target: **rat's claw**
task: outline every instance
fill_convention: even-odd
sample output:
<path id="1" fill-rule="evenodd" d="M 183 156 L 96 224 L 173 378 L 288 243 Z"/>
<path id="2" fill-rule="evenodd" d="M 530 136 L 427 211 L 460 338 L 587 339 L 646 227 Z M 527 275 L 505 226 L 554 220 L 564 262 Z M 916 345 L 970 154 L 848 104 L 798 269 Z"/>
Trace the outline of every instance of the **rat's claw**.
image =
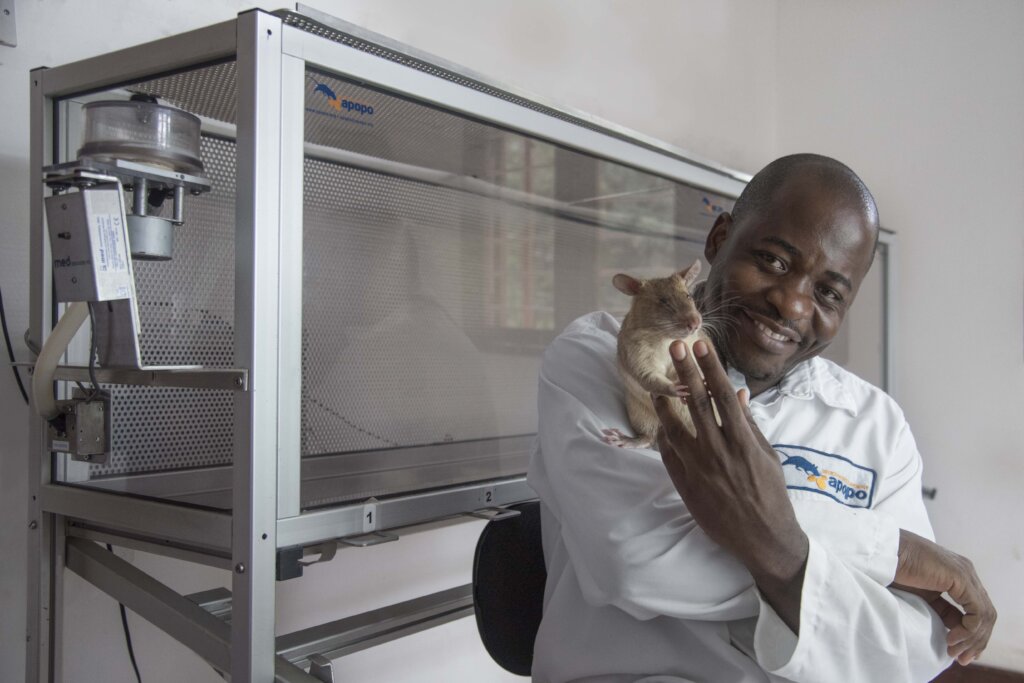
<path id="1" fill-rule="evenodd" d="M 673 388 L 675 395 L 681 398 L 685 398 L 689 397 L 690 393 L 688 387 L 684 384 L 674 384 Z"/>
<path id="2" fill-rule="evenodd" d="M 605 443 L 622 448 L 624 446 L 624 442 L 628 437 L 619 430 L 617 429 L 602 429 L 603 436 L 601 440 Z"/>

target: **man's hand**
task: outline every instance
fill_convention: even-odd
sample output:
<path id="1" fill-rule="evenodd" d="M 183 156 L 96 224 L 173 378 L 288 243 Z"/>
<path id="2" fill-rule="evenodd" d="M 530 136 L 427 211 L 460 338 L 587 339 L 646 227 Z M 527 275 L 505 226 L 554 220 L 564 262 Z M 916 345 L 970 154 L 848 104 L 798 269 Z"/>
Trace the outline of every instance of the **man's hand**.
<path id="1" fill-rule="evenodd" d="M 748 568 L 762 594 L 792 631 L 799 633 L 800 599 L 809 541 L 798 523 L 788 496 L 778 458 L 753 421 L 744 391 L 741 398 L 734 393 L 724 369 L 708 343 L 699 340 L 693 347 L 704 376 L 704 380 L 682 342 L 677 341 L 669 348 L 681 383 L 687 387 L 690 396 L 684 399 L 689 408 L 697 434 L 691 436 L 669 403 L 677 399 L 654 396 L 654 404 L 663 427 L 658 440 L 663 460 L 673 482 L 697 523 L 711 539 L 735 556 Z M 720 415 L 721 427 L 715 419 L 713 401 Z"/>
<path id="2" fill-rule="evenodd" d="M 947 636 L 947 652 L 962 665 L 970 664 L 985 649 L 997 617 L 995 609 L 969 560 L 911 532 L 901 529 L 898 556 L 898 566 L 892 587 L 913 592 L 925 598 L 950 630 Z M 941 596 L 945 593 L 963 608 L 963 612 Z"/>

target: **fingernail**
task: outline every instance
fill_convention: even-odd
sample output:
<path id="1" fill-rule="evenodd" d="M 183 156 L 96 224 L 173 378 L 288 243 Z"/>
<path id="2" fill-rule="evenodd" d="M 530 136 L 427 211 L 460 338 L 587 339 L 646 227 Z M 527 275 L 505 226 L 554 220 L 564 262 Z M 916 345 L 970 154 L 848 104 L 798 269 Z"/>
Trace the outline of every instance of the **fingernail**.
<path id="1" fill-rule="evenodd" d="M 683 360 L 686 356 L 686 346 L 684 342 L 680 341 L 675 341 L 670 347 L 670 353 L 674 360 Z"/>
<path id="2" fill-rule="evenodd" d="M 694 352 L 697 357 L 703 357 L 707 355 L 709 351 L 708 347 L 706 343 L 702 341 L 699 341 L 694 344 Z"/>

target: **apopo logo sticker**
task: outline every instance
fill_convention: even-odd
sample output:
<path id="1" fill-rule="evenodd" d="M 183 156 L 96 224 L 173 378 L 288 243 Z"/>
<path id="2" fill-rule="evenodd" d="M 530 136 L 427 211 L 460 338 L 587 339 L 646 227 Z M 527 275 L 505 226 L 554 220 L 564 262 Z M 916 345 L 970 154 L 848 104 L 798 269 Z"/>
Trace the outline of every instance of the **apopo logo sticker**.
<path id="1" fill-rule="evenodd" d="M 329 86 L 308 77 L 314 85 L 312 96 L 312 104 L 322 103 L 334 111 L 313 107 L 307 107 L 306 111 L 363 125 L 373 126 L 373 117 L 376 112 L 372 104 L 341 97 Z"/>
<path id="2" fill-rule="evenodd" d="M 843 456 L 823 452 L 801 446 L 776 444 L 772 446 L 779 456 L 787 488 L 791 489 L 811 491 L 829 497 L 838 502 L 851 507 L 870 508 L 872 503 L 876 478 L 876 473 L 873 469 L 858 465 Z"/>

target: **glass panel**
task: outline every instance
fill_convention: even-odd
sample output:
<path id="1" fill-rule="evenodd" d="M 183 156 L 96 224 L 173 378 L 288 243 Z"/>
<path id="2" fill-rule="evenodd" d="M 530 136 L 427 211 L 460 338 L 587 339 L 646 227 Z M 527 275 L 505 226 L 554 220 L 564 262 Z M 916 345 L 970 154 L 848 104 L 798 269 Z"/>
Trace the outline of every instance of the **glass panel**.
<path id="1" fill-rule="evenodd" d="M 304 481 L 303 504 L 315 505 L 368 495 L 381 495 L 524 472 L 536 423 L 536 382 L 542 350 L 572 319 L 599 308 L 624 315 L 629 300 L 610 285 L 613 274 L 624 271 L 640 276 L 665 275 L 688 265 L 703 252 L 703 239 L 718 213 L 731 208 L 732 201 L 670 180 L 345 81 L 323 72 L 307 73 L 304 238 L 302 450 L 306 467 L 321 471 L 315 496 L 311 481 Z M 423 456 L 410 464 L 411 450 Z M 463 466 L 469 452 L 475 467 Z M 333 490 L 322 481 L 337 478 Z"/>

